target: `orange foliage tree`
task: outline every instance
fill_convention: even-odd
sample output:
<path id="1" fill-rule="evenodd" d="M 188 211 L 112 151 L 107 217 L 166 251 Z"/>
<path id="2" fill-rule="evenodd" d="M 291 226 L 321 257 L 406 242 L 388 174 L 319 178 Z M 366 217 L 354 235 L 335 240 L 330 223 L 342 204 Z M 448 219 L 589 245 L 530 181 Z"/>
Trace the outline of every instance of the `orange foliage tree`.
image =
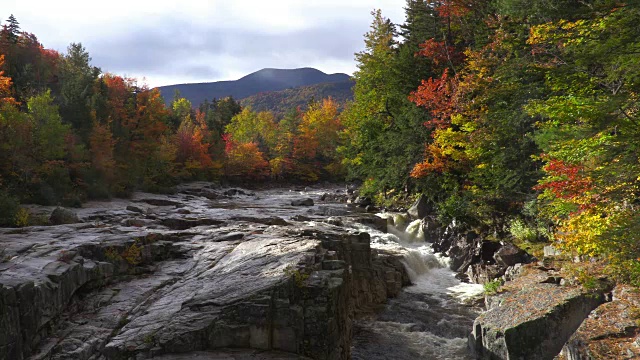
<path id="1" fill-rule="evenodd" d="M 235 142 L 230 134 L 227 134 L 223 137 L 226 144 L 225 150 L 227 158 L 225 169 L 226 175 L 232 178 L 251 180 L 261 180 L 269 177 L 269 162 L 265 159 L 264 154 L 260 151 L 258 146 L 255 142 L 241 143 Z"/>
<path id="2" fill-rule="evenodd" d="M 208 130 L 204 113 L 198 111 L 194 120 L 192 120 L 190 114 L 187 114 L 182 121 L 176 133 L 176 145 L 177 149 L 176 158 L 176 162 L 182 166 L 185 171 L 190 172 L 206 171 L 214 168 L 214 163 L 209 153 L 209 149 L 210 145 L 205 139 L 209 138 Z"/>

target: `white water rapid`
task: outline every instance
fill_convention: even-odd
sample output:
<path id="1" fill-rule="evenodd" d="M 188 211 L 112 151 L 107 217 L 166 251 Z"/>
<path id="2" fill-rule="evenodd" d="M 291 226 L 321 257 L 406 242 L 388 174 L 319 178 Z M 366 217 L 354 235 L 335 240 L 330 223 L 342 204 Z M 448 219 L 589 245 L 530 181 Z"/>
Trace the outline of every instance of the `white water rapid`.
<path id="1" fill-rule="evenodd" d="M 470 304 L 471 300 L 482 294 L 483 289 L 481 285 L 463 283 L 455 278 L 455 274 L 449 267 L 451 259 L 434 253 L 430 243 L 426 242 L 422 224 L 419 220 L 410 222 L 405 215 L 384 213 L 377 215 L 389 220 L 388 233 L 384 233 L 363 225 L 349 224 L 356 229 L 371 234 L 371 247 L 385 249 L 403 254 L 403 261 L 413 285 L 404 289 L 396 299 L 391 299 L 382 312 L 356 322 L 355 335 L 352 350 L 352 358 L 360 360 L 397 359 L 455 360 L 460 359 L 472 359 L 467 347 L 468 335 L 477 312 Z"/>

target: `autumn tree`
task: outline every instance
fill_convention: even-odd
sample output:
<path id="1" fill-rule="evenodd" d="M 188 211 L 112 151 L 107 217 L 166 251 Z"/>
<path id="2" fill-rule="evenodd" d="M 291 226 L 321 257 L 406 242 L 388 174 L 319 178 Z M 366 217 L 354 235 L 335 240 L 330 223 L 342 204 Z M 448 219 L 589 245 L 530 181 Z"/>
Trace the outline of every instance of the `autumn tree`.
<path id="1" fill-rule="evenodd" d="M 226 153 L 225 173 L 229 178 L 242 181 L 253 181 L 266 179 L 269 175 L 269 163 L 255 142 L 240 143 L 235 141 L 231 134 L 227 134 L 223 137 L 226 144 L 225 154 Z"/>
<path id="2" fill-rule="evenodd" d="M 298 127 L 297 136 L 294 141 L 293 156 L 296 177 L 305 181 L 316 181 L 322 177 L 337 176 L 341 170 L 340 161 L 336 153 L 336 149 L 339 145 L 339 139 L 338 135 L 341 128 L 338 117 L 337 104 L 331 98 L 312 104 L 304 114 Z"/>
<path id="3" fill-rule="evenodd" d="M 640 91 L 638 51 L 640 33 L 635 23 L 640 13 L 638 6 L 621 4 L 600 5 L 597 9 L 587 8 L 580 17 L 571 21 L 563 20 L 537 25 L 531 29 L 529 42 L 532 46 L 538 68 L 545 73 L 545 84 L 550 96 L 530 103 L 527 109 L 529 113 L 541 118 L 536 139 L 543 151 L 545 176 L 536 188 L 541 191 L 540 199 L 545 205 L 544 210 L 555 222 L 558 227 L 556 234 L 558 245 L 566 250 L 580 254 L 604 256 L 623 279 L 640 283 L 640 271 L 637 260 L 640 253 L 638 231 L 640 224 L 637 207 L 639 165 L 638 148 L 638 95 Z"/>
<path id="4" fill-rule="evenodd" d="M 191 178 L 198 176 L 204 176 L 207 172 L 212 170 L 221 166 L 221 160 L 215 165 L 209 153 L 209 149 L 210 145 L 208 141 L 210 137 L 204 113 L 197 111 L 193 119 L 191 115 L 191 104 L 185 99 L 181 99 L 173 102 L 173 111 L 183 118 L 176 134 L 176 161 L 184 172 L 184 176 Z"/>

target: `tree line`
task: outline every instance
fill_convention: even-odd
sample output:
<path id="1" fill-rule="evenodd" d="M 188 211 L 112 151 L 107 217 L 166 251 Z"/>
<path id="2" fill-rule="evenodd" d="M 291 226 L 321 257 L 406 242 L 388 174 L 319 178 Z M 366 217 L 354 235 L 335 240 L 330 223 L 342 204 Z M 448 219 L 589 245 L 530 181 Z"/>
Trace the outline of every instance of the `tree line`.
<path id="1" fill-rule="evenodd" d="M 640 216 L 638 211 L 640 174 L 639 142 L 640 36 L 638 1 L 588 0 L 584 1 L 514 0 L 408 0 L 405 23 L 397 27 L 376 10 L 370 32 L 365 35 L 365 50 L 355 56 L 358 63 L 354 101 L 343 113 L 344 134 L 353 139 L 340 149 L 350 176 L 364 181 L 363 190 L 383 201 L 402 189 L 425 194 L 444 223 L 455 219 L 496 240 L 511 239 L 523 247 L 538 248 L 551 241 L 570 254 L 598 256 L 607 262 L 615 276 L 640 283 Z"/>

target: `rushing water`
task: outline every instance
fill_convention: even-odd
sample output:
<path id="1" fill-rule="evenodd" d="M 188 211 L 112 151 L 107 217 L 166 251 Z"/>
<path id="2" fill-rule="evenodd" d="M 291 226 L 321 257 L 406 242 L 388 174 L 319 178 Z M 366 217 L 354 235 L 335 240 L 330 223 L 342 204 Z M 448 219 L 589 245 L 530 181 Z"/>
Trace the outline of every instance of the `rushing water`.
<path id="1" fill-rule="evenodd" d="M 434 253 L 429 243 L 425 242 L 420 221 L 409 222 L 403 215 L 378 214 L 383 217 L 392 218 L 395 225 L 390 225 L 388 234 L 367 228 L 360 228 L 371 233 L 373 248 L 381 248 L 404 253 L 404 264 L 414 285 L 405 288 L 397 298 L 391 299 L 381 312 L 357 321 L 355 325 L 355 335 L 352 348 L 352 358 L 356 360 L 399 359 L 472 359 L 468 349 L 468 337 L 474 319 L 477 315 L 477 310 L 468 304 L 469 300 L 479 295 L 482 291 L 482 286 L 462 283 L 455 277 L 455 273 L 449 269 L 449 259 Z"/>

